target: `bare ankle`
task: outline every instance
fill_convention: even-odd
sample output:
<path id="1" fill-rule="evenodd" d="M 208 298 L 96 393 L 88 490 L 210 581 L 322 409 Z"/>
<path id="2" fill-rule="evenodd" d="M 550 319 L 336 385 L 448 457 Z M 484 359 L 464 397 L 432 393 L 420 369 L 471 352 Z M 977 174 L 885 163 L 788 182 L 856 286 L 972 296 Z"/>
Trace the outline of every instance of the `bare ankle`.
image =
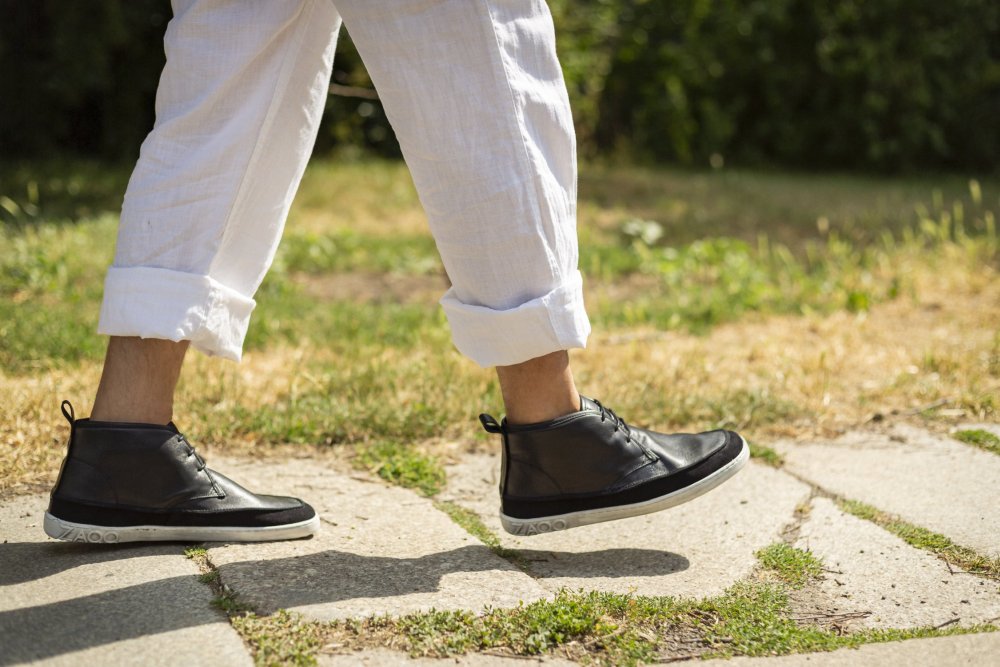
<path id="1" fill-rule="evenodd" d="M 580 410 L 580 398 L 571 372 L 567 351 L 559 351 L 518 364 L 510 366 L 497 367 L 508 422 L 514 424 L 525 424 L 546 421 Z"/>
<path id="2" fill-rule="evenodd" d="M 154 339 L 112 337 L 108 349 L 104 369 L 91 416 L 93 421 L 104 421 L 166 424 L 172 420 L 174 392 L 188 344 L 187 341 L 177 342 Z"/>

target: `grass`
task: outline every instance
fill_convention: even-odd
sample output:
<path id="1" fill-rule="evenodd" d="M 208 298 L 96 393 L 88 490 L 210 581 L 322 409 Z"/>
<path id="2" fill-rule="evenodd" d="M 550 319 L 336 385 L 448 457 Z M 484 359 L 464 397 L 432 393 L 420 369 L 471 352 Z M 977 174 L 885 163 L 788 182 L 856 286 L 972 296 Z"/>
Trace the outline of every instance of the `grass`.
<path id="1" fill-rule="evenodd" d="M 784 463 L 784 458 L 776 451 L 769 447 L 755 443 L 749 443 L 751 458 L 774 468 L 780 468 Z"/>
<path id="2" fill-rule="evenodd" d="M 1000 580 L 1000 558 L 983 556 L 971 549 L 956 544 L 945 536 L 914 525 L 859 501 L 849 500 L 840 500 L 837 505 L 847 513 L 872 522 L 899 537 L 912 546 L 931 552 L 951 565 L 972 573 L 985 576 L 995 580 Z"/>
<path id="3" fill-rule="evenodd" d="M 503 547 L 499 539 L 482 521 L 477 514 L 453 502 L 439 500 L 435 502 L 435 507 L 446 514 L 450 519 L 484 544 L 494 553 L 500 557 L 510 561 L 522 569 L 526 568 L 526 563 L 523 557 L 517 550 Z"/>
<path id="4" fill-rule="evenodd" d="M 797 588 L 820 576 L 822 569 L 822 562 L 809 552 L 798 549 L 784 543 L 776 543 L 757 552 L 756 556 L 763 567 L 773 572 L 785 583 Z"/>
<path id="5" fill-rule="evenodd" d="M 381 442 L 360 446 L 354 460 L 357 467 L 371 471 L 388 482 L 400 486 L 417 490 L 426 496 L 433 496 L 440 492 L 446 480 L 444 469 L 436 458 L 416 451 L 411 447 L 392 442 Z"/>
<path id="6" fill-rule="evenodd" d="M 588 278 L 588 306 L 596 328 L 588 352 L 573 359 L 579 385 L 639 425 L 675 430 L 735 427 L 753 440 L 825 432 L 881 414 L 940 404 L 948 416 L 928 412 L 928 418 L 994 420 L 1000 412 L 1000 322 L 995 182 L 983 180 L 976 199 L 964 179 L 898 180 L 735 172 L 701 173 L 589 166 L 581 173 L 581 264 Z M 434 457 L 436 442 L 460 440 L 469 447 L 493 446 L 474 426 L 477 412 L 498 412 L 500 395 L 493 376 L 462 359 L 451 347 L 448 325 L 436 301 L 447 284 L 411 183 L 402 164 L 375 162 L 313 163 L 306 175 L 273 269 L 261 288 L 246 344 L 246 359 L 238 366 L 191 354 L 179 387 L 177 420 L 199 444 L 238 452 L 269 444 L 366 447 L 371 465 L 403 480 L 414 473 L 398 463 L 412 452 Z M 99 376 L 104 340 L 94 334 L 105 268 L 111 258 L 122 175 L 85 165 L 0 168 L 0 193 L 11 201 L 0 215 L 0 432 L 0 492 L 49 483 L 65 447 L 65 429 L 54 408 L 64 395 L 84 414 Z M 780 466 L 778 454 L 756 445 L 756 458 Z"/>
<path id="7" fill-rule="evenodd" d="M 980 429 L 968 429 L 955 432 L 953 436 L 960 441 L 992 453 L 1000 455 L 1000 438 L 988 431 Z"/>
<path id="8" fill-rule="evenodd" d="M 299 615 L 283 611 L 266 617 L 249 614 L 232 618 L 234 626 L 255 652 L 258 664 L 312 665 L 320 652 L 376 647 L 405 651 L 412 656 L 444 657 L 484 651 L 494 655 L 531 656 L 553 655 L 603 665 L 631 665 L 702 657 L 769 656 L 832 650 L 871 643 L 953 635 L 997 630 L 994 626 L 865 630 L 848 634 L 793 620 L 785 586 L 754 581 L 736 584 L 719 597 L 699 600 L 562 590 L 551 600 L 538 601 L 510 609 L 489 609 L 480 614 L 463 611 L 431 611 L 394 618 L 382 617 L 325 623 L 307 621 Z"/>

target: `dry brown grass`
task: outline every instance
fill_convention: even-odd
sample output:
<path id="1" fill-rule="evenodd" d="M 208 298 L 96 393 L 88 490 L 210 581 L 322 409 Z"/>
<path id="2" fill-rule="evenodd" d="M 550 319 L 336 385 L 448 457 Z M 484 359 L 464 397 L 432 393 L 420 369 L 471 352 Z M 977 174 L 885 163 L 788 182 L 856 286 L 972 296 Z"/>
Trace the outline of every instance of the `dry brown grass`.
<path id="1" fill-rule="evenodd" d="M 939 406 L 935 423 L 943 426 L 956 419 L 997 421 L 1000 402 L 1000 286 L 996 271 L 944 261 L 931 271 L 914 267 L 909 274 L 917 297 L 901 297 L 863 314 L 840 312 L 827 316 L 750 317 L 715 329 L 706 336 L 638 329 L 595 334 L 588 351 L 573 354 L 581 390 L 603 398 L 634 423 L 673 428 L 706 428 L 710 419 L 744 428 L 756 439 L 827 434 L 866 422 L 877 414 L 920 420 L 920 407 Z M 0 495 L 45 488 L 54 479 L 69 431 L 57 407 L 61 397 L 73 398 L 78 415 L 86 415 L 100 365 L 89 363 L 32 376 L 0 376 Z M 310 370 L 320 363 L 352 363 L 350 358 L 333 359 L 328 351 L 306 345 L 274 348 L 248 354 L 240 365 L 191 354 L 178 395 L 178 420 L 183 425 L 196 415 L 224 413 L 238 404 L 253 409 L 309 389 L 315 381 Z M 467 362 L 444 367 L 452 375 L 439 381 L 458 388 L 441 399 L 454 404 L 454 414 L 467 414 L 470 391 L 481 395 L 491 376 Z M 427 443 L 443 454 L 495 443 L 471 438 L 474 426 L 458 422 L 443 437 Z M 218 451 L 261 455 L 273 450 L 256 448 L 253 433 L 236 438 L 210 438 Z M 414 350 L 385 349 L 386 361 L 422 365 L 443 351 L 427 346 Z M 420 399 L 420 389 L 401 385 L 393 396 L 394 404 Z M 716 401 L 714 411 L 704 410 L 704 403 Z M 752 401 L 731 400 L 733 396 L 753 397 Z"/>

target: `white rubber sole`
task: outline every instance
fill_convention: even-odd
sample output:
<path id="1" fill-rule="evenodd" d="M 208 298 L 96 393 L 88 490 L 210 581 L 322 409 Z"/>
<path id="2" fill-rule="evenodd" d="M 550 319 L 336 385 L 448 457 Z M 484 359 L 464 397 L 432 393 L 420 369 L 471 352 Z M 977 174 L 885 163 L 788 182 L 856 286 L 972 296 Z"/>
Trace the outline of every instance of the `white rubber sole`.
<path id="1" fill-rule="evenodd" d="M 742 448 L 739 454 L 730 462 L 709 476 L 689 486 L 664 496 L 633 504 L 575 512 L 531 519 L 519 519 L 500 513 L 501 524 L 508 533 L 519 536 L 528 536 L 542 534 L 587 525 L 643 515 L 660 511 L 688 502 L 704 494 L 718 486 L 733 476 L 746 465 L 750 455 L 749 445 L 741 437 Z"/>
<path id="2" fill-rule="evenodd" d="M 44 531 L 49 537 L 65 541 L 110 544 L 132 542 L 162 541 L 199 542 L 246 542 L 287 540 L 308 537 L 318 532 L 320 524 L 319 516 L 315 516 L 308 520 L 292 524 L 254 528 L 242 527 L 180 527 L 149 525 L 118 527 L 97 526 L 64 521 L 46 512 L 44 518 Z"/>

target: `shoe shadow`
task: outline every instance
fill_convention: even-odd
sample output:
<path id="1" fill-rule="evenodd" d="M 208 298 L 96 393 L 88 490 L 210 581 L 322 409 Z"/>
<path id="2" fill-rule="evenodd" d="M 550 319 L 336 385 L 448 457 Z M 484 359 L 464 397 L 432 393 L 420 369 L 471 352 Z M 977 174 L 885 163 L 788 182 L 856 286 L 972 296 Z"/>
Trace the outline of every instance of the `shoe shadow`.
<path id="1" fill-rule="evenodd" d="M 170 577 L 88 593 L 115 585 L 106 573 L 92 583 L 72 576 L 72 584 L 53 582 L 53 588 L 39 587 L 46 597 L 64 598 L 40 604 L 0 595 L 0 652 L 0 666 L 47 658 L 135 638 L 224 621 L 222 614 L 210 605 L 210 590 L 191 575 Z M 386 598 L 439 591 L 442 578 L 455 574 L 512 567 L 494 557 L 484 545 L 476 544 L 414 558 L 367 556 L 336 550 L 278 559 L 237 561 L 220 567 L 221 579 L 240 593 L 240 582 L 255 581 L 252 602 L 259 612 L 269 613 L 278 609 L 359 599 Z M 75 569 L 113 561 L 131 561 L 141 556 L 164 555 L 181 556 L 179 544 L 94 546 L 52 543 L 10 543 L 0 545 L 0 583 L 5 586 L 35 582 Z M 546 551 L 521 551 L 529 563 L 557 562 L 583 577 L 626 577 L 665 574 L 686 569 L 689 562 L 681 555 L 639 549 L 611 549 L 588 553 L 569 553 Z"/>

